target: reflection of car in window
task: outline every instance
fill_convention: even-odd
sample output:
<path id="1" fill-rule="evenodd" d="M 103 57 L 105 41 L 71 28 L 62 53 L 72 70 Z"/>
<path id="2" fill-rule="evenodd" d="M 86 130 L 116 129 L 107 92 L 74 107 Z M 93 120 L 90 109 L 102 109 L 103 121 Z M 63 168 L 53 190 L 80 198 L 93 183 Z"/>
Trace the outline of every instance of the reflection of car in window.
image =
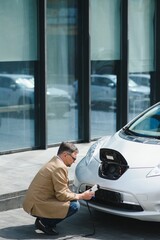
<path id="1" fill-rule="evenodd" d="M 91 105 L 92 109 L 99 110 L 114 110 L 116 109 L 117 97 L 117 76 L 113 74 L 92 74 L 91 77 Z M 149 107 L 150 103 L 150 87 L 148 86 L 138 85 L 136 82 L 129 78 L 128 82 L 128 86 L 129 110 L 130 112 L 135 111 L 133 112 L 140 111 L 139 112 Z M 73 85 L 73 86 L 75 90 L 75 101 L 77 104 L 78 100 L 78 81 L 76 80 Z"/>
<path id="2" fill-rule="evenodd" d="M 3 113 L 7 112 L 16 113 L 20 116 L 25 112 L 25 116 L 29 116 L 33 114 L 34 100 L 34 91 L 33 76 L 29 75 L 6 74 L 0 74 L 0 100 L 1 112 Z"/>
<path id="3" fill-rule="evenodd" d="M 116 85 L 117 79 L 116 75 L 102 75 L 94 74 L 96 75 L 91 75 L 91 100 L 92 108 L 98 107 L 99 108 L 103 107 L 104 108 L 115 108 L 116 102 Z"/>
<path id="4" fill-rule="evenodd" d="M 28 111 L 29 115 L 29 116 L 33 114 L 34 110 L 34 96 L 35 92 L 34 85 L 34 77 L 30 75 L 14 74 L 0 74 L 0 100 L 1 112 L 17 112 L 20 117 L 24 112 L 25 110 L 25 116 L 27 116 L 26 114 Z M 58 116 L 62 116 L 62 115 L 70 110 L 70 104 L 71 98 L 69 94 L 65 91 L 57 88 L 51 87 L 50 86 L 47 90 L 48 109 L 48 113 L 52 112 Z"/>
<path id="5" fill-rule="evenodd" d="M 99 107 L 103 106 L 113 110 L 116 106 L 116 101 L 117 81 L 117 77 L 116 75 L 106 74 L 104 75 L 94 74 L 92 75 L 91 76 L 91 101 L 92 107 L 96 107 L 95 106 Z M 128 93 L 129 99 L 129 105 L 130 111 L 134 109 L 135 110 L 136 109 L 140 111 L 145 109 L 149 106 L 149 102 L 150 88 L 147 86 L 140 86 L 137 84 L 131 79 L 129 79 L 129 84 L 128 82 L 129 88 L 129 95 Z"/>
<path id="6" fill-rule="evenodd" d="M 48 85 L 47 92 L 47 108 L 48 114 L 54 114 L 58 117 L 62 117 L 63 115 L 71 110 L 71 97 L 68 93 L 67 91 L 57 88 L 49 86 Z"/>
<path id="7" fill-rule="evenodd" d="M 129 78 L 133 80 L 136 84 L 143 86 L 146 86 L 150 87 L 150 74 L 141 74 L 131 73 L 130 75 L 129 73 Z"/>

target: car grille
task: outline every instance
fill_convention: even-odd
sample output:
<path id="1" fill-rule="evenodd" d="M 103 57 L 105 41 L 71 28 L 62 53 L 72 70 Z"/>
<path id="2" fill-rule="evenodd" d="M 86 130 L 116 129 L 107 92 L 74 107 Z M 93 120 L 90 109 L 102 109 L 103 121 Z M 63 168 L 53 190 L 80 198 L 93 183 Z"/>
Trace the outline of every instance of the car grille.
<path id="1" fill-rule="evenodd" d="M 100 204 L 104 207 L 114 208 L 116 211 L 116 209 L 132 211 L 137 212 L 143 211 L 143 208 L 139 205 L 123 203 L 122 195 L 120 193 L 107 190 L 101 189 L 99 189 L 99 190 L 95 192 L 95 197 L 90 200 L 91 202 L 95 203 Z"/>

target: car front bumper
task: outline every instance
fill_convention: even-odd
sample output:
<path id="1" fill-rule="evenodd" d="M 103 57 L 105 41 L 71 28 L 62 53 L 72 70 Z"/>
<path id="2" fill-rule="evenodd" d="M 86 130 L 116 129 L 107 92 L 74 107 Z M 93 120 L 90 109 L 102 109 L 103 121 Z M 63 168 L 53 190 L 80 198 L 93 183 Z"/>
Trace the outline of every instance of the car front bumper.
<path id="1" fill-rule="evenodd" d="M 85 173 L 85 175 L 80 173 L 84 170 L 82 166 L 76 173 L 74 181 L 73 188 L 75 192 L 80 193 L 86 190 L 90 185 L 90 187 L 95 184 L 99 184 L 101 192 L 100 195 L 97 191 L 93 200 L 89 201 L 89 205 L 93 208 L 104 212 L 121 216 L 133 218 L 145 221 L 151 221 L 160 222 L 160 188 L 158 182 L 160 181 L 160 177 L 146 177 L 148 173 L 151 169 L 149 168 L 132 169 L 128 169 L 124 175 L 119 179 L 115 181 L 113 180 L 108 180 L 100 178 L 97 170 L 96 172 L 90 171 L 90 168 L 85 168 Z M 86 201 L 81 201 L 82 205 L 86 205 Z"/>

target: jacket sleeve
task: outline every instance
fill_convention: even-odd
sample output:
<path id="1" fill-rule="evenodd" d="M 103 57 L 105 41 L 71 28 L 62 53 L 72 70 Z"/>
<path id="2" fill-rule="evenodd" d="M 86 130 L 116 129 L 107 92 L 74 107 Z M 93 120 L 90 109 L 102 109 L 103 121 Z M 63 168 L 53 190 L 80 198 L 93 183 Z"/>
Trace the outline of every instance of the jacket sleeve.
<path id="1" fill-rule="evenodd" d="M 68 183 L 68 173 L 67 169 L 66 169 L 62 167 L 58 167 L 52 174 L 52 178 L 54 189 L 55 196 L 58 200 L 63 202 L 68 201 L 77 200 L 76 195 L 76 194 L 72 192 L 69 188 Z"/>

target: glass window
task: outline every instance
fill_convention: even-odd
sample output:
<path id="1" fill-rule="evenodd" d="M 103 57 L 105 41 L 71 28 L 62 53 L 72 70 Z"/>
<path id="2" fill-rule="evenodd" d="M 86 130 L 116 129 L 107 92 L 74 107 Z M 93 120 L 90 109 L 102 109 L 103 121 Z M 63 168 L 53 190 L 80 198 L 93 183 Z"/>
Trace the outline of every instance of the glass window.
<path id="1" fill-rule="evenodd" d="M 120 6 L 121 0 L 90 0 L 90 26 L 91 48 L 91 137 L 92 139 L 100 137 L 108 134 L 109 135 L 116 131 L 116 120 L 117 88 L 117 71 L 120 61 Z"/>
<path id="2" fill-rule="evenodd" d="M 155 0 L 129 0 L 128 8 L 128 12 L 129 20 L 128 18 L 129 26 L 129 32 L 128 30 L 129 38 L 129 76 L 128 87 L 129 95 L 128 93 L 129 99 L 129 121 L 138 113 L 144 110 L 150 106 L 150 85 L 151 81 L 153 81 L 152 77 L 152 73 L 154 72 L 154 23 L 155 13 Z M 132 80 L 136 84 L 132 85 Z"/>
<path id="3" fill-rule="evenodd" d="M 77 87 L 77 67 L 76 65 L 77 61 L 76 57 L 77 49 L 77 7 L 77 1 L 73 0 L 48 0 L 47 3 L 47 109 L 48 131 L 48 144 L 52 144 L 63 141 L 68 140 L 78 140 L 78 126 Z"/>
<path id="4" fill-rule="evenodd" d="M 23 0 L 19 1 L 15 0 L 6 0 L 4 1 L 0 0 L 0 30 L 1 34 L 0 39 L 0 112 L 0 151 L 14 150 L 22 148 L 35 147 L 35 138 L 34 111 L 35 107 L 34 102 L 34 87 L 36 67 L 35 67 L 38 56 L 37 47 L 37 1 L 29 0 Z"/>

